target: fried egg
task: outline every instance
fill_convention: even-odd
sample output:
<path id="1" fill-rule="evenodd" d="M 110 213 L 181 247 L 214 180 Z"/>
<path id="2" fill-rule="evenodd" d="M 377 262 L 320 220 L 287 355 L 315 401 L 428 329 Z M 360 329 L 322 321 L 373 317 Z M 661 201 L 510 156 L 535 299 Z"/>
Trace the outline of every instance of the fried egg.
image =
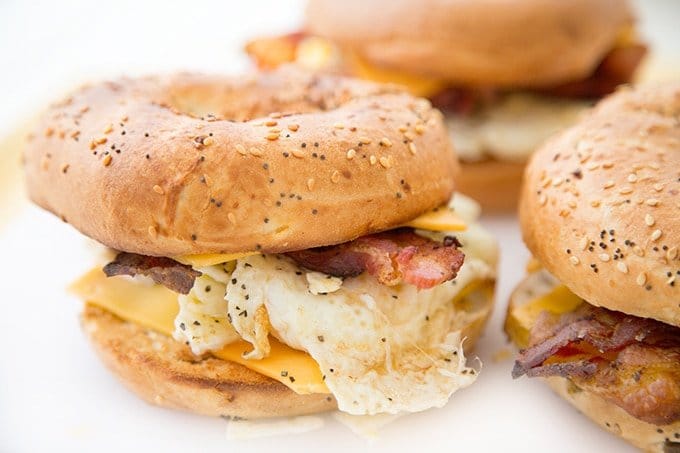
<path id="1" fill-rule="evenodd" d="M 452 205 L 468 223 L 469 230 L 458 235 L 467 258 L 456 279 L 429 289 L 419 290 L 414 286 L 406 284 L 389 287 L 381 284 L 365 273 L 353 278 L 342 279 L 303 269 L 287 257 L 280 255 L 252 255 L 226 265 L 219 265 L 198 269 L 203 273 L 188 296 L 180 296 L 180 313 L 175 323 L 176 337 L 189 342 L 194 352 L 207 352 L 240 338 L 250 343 L 253 349 L 244 356 L 255 361 L 270 354 L 269 338 L 274 337 L 293 348 L 307 352 L 320 366 L 326 385 L 336 398 L 340 410 L 355 415 L 412 412 L 443 406 L 455 391 L 473 383 L 478 372 L 466 364 L 460 331 L 470 321 L 452 302 L 465 287 L 477 281 L 494 279 L 497 249 L 494 241 L 475 221 L 479 211 L 469 199 L 458 195 Z M 438 239 L 441 233 L 418 232 Z M 232 323 L 227 327 L 222 324 L 226 318 Z M 193 319 L 198 319 L 200 324 L 194 326 Z"/>

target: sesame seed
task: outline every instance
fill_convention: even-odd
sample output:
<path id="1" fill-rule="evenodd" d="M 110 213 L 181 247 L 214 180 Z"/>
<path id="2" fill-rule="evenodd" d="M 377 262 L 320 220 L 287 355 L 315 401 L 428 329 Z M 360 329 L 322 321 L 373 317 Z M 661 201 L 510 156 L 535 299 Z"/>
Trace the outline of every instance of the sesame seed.
<path id="1" fill-rule="evenodd" d="M 547 203 L 547 196 L 545 194 L 541 194 L 541 196 L 539 198 L 539 203 L 542 207 L 543 206 Z"/>
<path id="2" fill-rule="evenodd" d="M 662 235 L 662 231 L 658 229 L 652 233 L 651 238 L 652 241 L 657 241 Z"/>
<path id="3" fill-rule="evenodd" d="M 45 136 L 48 137 L 52 136 L 54 132 L 54 129 L 50 127 L 49 127 L 45 129 Z"/>
<path id="4" fill-rule="evenodd" d="M 405 125 L 400 125 L 398 128 L 399 132 L 402 132 L 403 133 L 407 131 L 408 129 L 409 128 Z"/>
<path id="5" fill-rule="evenodd" d="M 215 142 L 215 140 L 211 137 L 205 137 L 202 142 L 204 146 L 210 146 L 214 144 Z"/>
<path id="6" fill-rule="evenodd" d="M 667 259 L 670 261 L 675 260 L 678 256 L 678 247 L 674 246 L 670 248 L 669 248 L 666 254 Z"/>
<path id="7" fill-rule="evenodd" d="M 633 188 L 629 187 L 625 187 L 618 192 L 623 195 L 629 194 L 633 192 Z"/>
<path id="8" fill-rule="evenodd" d="M 419 134 L 423 134 L 425 130 L 425 126 L 422 124 L 416 124 L 414 128 L 415 132 Z"/>
<path id="9" fill-rule="evenodd" d="M 276 126 L 278 124 L 277 121 L 271 120 L 269 120 L 264 123 L 265 126 L 270 127 Z"/>
<path id="10" fill-rule="evenodd" d="M 571 256 L 569 259 L 570 263 L 575 266 L 579 264 L 580 263 L 580 259 L 579 258 L 575 256 Z"/>
<path id="11" fill-rule="evenodd" d="M 121 121 L 123 122 L 127 122 L 129 118 L 128 115 L 125 115 L 121 117 Z"/>
<path id="12" fill-rule="evenodd" d="M 623 262 L 622 261 L 618 261 L 617 265 L 617 269 L 621 272 L 625 274 L 629 273 L 628 272 L 628 268 L 627 265 Z"/>
<path id="13" fill-rule="evenodd" d="M 586 169 L 590 171 L 591 171 L 595 170 L 599 168 L 600 164 L 592 162 L 586 166 Z"/>
<path id="14" fill-rule="evenodd" d="M 279 136 L 279 133 L 269 133 L 265 138 L 270 141 L 273 141 L 278 140 Z"/>
<path id="15" fill-rule="evenodd" d="M 607 254 L 603 253 L 599 255 L 600 260 L 604 262 L 608 262 L 610 260 L 610 256 Z"/>
<path id="16" fill-rule="evenodd" d="M 645 273 L 643 272 L 637 275 L 636 282 L 639 286 L 644 286 L 647 280 L 647 277 Z"/>
<path id="17" fill-rule="evenodd" d="M 600 206 L 601 202 L 598 200 L 591 200 L 590 204 L 591 206 L 596 208 Z"/>
<path id="18" fill-rule="evenodd" d="M 340 123 L 336 123 L 332 126 L 336 129 L 344 129 L 344 124 Z"/>
<path id="19" fill-rule="evenodd" d="M 234 214 L 230 212 L 227 215 L 227 217 L 230 223 L 235 224 L 236 224 L 236 219 Z"/>
<path id="20" fill-rule="evenodd" d="M 661 192 L 663 189 L 663 185 L 659 183 L 653 185 L 653 189 L 657 192 Z"/>
<path id="21" fill-rule="evenodd" d="M 291 131 L 295 132 L 299 129 L 299 125 L 294 123 L 290 124 L 288 124 L 287 128 Z"/>
<path id="22" fill-rule="evenodd" d="M 333 172 L 331 176 L 331 182 L 334 183 L 338 183 L 340 178 L 340 174 L 337 170 Z"/>
<path id="23" fill-rule="evenodd" d="M 148 227 L 148 233 L 152 238 L 156 238 L 157 236 L 157 229 L 153 225 Z"/>
<path id="24" fill-rule="evenodd" d="M 371 165 L 375 165 L 377 162 L 377 158 L 373 155 L 371 155 L 369 159 Z"/>
<path id="25" fill-rule="evenodd" d="M 651 227 L 652 226 L 655 224 L 655 219 L 650 214 L 646 214 L 644 220 L 646 225 Z"/>
<path id="26" fill-rule="evenodd" d="M 348 160 L 352 160 L 355 156 L 356 155 L 356 151 L 353 149 L 349 149 L 346 154 L 346 156 Z"/>
<path id="27" fill-rule="evenodd" d="M 416 154 L 417 150 L 416 146 L 414 142 L 409 142 L 408 147 L 410 152 L 414 155 Z"/>
<path id="28" fill-rule="evenodd" d="M 385 168 L 390 168 L 391 166 L 391 158 L 383 156 L 379 159 L 380 164 Z"/>
<path id="29" fill-rule="evenodd" d="M 627 178 L 628 182 L 633 183 L 635 183 L 638 179 L 637 175 L 633 173 L 630 173 Z"/>
<path id="30" fill-rule="evenodd" d="M 106 155 L 103 160 L 103 165 L 108 167 L 112 162 L 112 156 L 110 155 Z"/>
<path id="31" fill-rule="evenodd" d="M 613 187 L 615 184 L 615 182 L 611 180 L 608 180 L 604 185 L 604 189 L 607 189 Z"/>
<path id="32" fill-rule="evenodd" d="M 162 187 L 158 185 L 154 185 L 153 187 L 153 191 L 160 195 L 163 195 L 164 193 L 164 191 Z"/>
<path id="33" fill-rule="evenodd" d="M 369 138 L 364 136 L 360 137 L 359 138 L 359 142 L 362 144 L 369 144 L 373 141 Z"/>
<path id="34" fill-rule="evenodd" d="M 558 187 L 559 186 L 563 183 L 563 179 L 559 177 L 558 177 L 554 179 L 553 179 L 552 183 L 554 187 Z"/>
<path id="35" fill-rule="evenodd" d="M 283 115 L 281 112 L 273 112 L 269 114 L 269 117 L 272 118 L 276 119 L 280 119 Z"/>
<path id="36" fill-rule="evenodd" d="M 645 256 L 644 255 L 644 252 L 641 247 L 640 247 L 636 245 L 636 246 L 633 247 L 633 253 L 638 256 L 641 257 Z"/>
<path id="37" fill-rule="evenodd" d="M 309 178 L 307 181 L 307 187 L 309 191 L 312 191 L 315 184 L 315 182 L 314 178 Z"/>
<path id="38" fill-rule="evenodd" d="M 658 199 L 650 198 L 645 201 L 646 204 L 650 206 L 656 206 L 659 204 L 659 200 Z"/>
<path id="39" fill-rule="evenodd" d="M 405 131 L 404 136 L 407 140 L 412 141 L 415 139 L 415 135 L 411 132 L 406 132 Z"/>
<path id="40" fill-rule="evenodd" d="M 245 148 L 242 144 L 238 144 L 234 146 L 236 147 L 235 148 L 238 153 L 242 155 L 246 155 L 247 153 Z"/>
<path id="41" fill-rule="evenodd" d="M 381 146 L 390 147 L 392 146 L 392 142 L 386 137 L 384 137 L 380 139 L 379 143 Z"/>
<path id="42" fill-rule="evenodd" d="M 303 158 L 305 155 L 306 154 L 302 151 L 296 148 L 296 149 L 291 150 L 291 153 L 294 157 L 299 158 Z"/>
<path id="43" fill-rule="evenodd" d="M 581 250 L 586 250 L 588 244 L 588 240 L 586 236 L 582 237 L 579 243 L 579 246 Z"/>
<path id="44" fill-rule="evenodd" d="M 253 147 L 251 147 L 250 150 L 249 149 L 251 155 L 258 157 L 263 155 L 263 153 L 260 149 Z"/>
<path id="45" fill-rule="evenodd" d="M 110 123 L 104 128 L 103 133 L 106 134 L 111 133 L 113 130 L 113 125 L 114 124 Z"/>

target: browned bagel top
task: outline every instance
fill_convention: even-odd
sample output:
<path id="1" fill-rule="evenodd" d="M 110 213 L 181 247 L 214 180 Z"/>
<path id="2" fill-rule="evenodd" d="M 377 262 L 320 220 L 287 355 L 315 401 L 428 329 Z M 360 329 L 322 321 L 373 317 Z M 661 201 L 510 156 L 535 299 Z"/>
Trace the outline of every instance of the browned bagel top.
<path id="1" fill-rule="evenodd" d="M 520 218 L 524 240 L 531 251 L 546 268 L 577 295 L 592 304 L 646 318 L 652 318 L 677 326 L 680 320 L 680 82 L 621 90 L 603 101 L 577 125 L 554 137 L 534 154 L 526 171 L 520 206 Z"/>
<path id="2" fill-rule="evenodd" d="M 326 37 L 356 53 L 372 64 L 408 73 L 436 77 L 458 85 L 485 85 L 512 87 L 544 87 L 581 79 L 589 76 L 601 60 L 616 44 L 621 35 L 632 23 L 633 14 L 627 1 L 617 0 L 404 0 L 343 0 L 310 0 L 306 13 L 306 29 L 315 34 Z"/>
<path id="3" fill-rule="evenodd" d="M 182 74 L 163 78 L 123 79 L 84 87 L 61 103 L 52 106 L 40 121 L 24 153 L 29 196 L 39 205 L 55 213 L 87 235 L 112 248 L 150 255 L 174 255 L 262 250 L 276 252 L 344 242 L 364 234 L 392 228 L 446 202 L 452 194 L 457 164 L 440 114 L 425 100 L 415 98 L 396 88 L 327 75 L 319 76 L 286 68 L 270 74 L 233 78 Z"/>

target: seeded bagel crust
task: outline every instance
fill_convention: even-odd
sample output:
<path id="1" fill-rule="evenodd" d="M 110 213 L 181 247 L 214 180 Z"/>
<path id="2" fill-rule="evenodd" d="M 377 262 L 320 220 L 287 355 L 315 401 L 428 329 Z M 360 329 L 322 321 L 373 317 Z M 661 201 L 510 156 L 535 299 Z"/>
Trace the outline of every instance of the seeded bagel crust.
<path id="1" fill-rule="evenodd" d="M 360 0 L 310 0 L 307 11 L 306 28 L 314 34 L 326 37 L 355 52 L 375 65 L 441 78 L 455 84 L 524 87 L 549 86 L 583 78 L 590 75 L 605 54 L 611 50 L 625 27 L 632 23 L 632 14 L 627 2 L 620 0 L 524 0 L 518 1 L 496 0 L 426 0 L 422 1 L 388 0 L 367 2 Z"/>
<path id="2" fill-rule="evenodd" d="M 314 75 L 286 67 L 271 74 L 234 78 L 182 74 L 163 78 L 125 79 L 85 87 L 49 109 L 34 132 L 24 154 L 28 191 L 34 202 L 60 216 L 87 235 L 112 248 L 149 255 L 170 256 L 203 253 L 256 251 L 279 252 L 344 242 L 366 234 L 395 227 L 447 202 L 453 191 L 457 163 L 440 113 L 425 100 L 412 97 L 397 88 L 327 75 Z"/>
<path id="3" fill-rule="evenodd" d="M 674 82 L 622 90 L 601 102 L 582 122 L 550 140 L 534 154 L 526 171 L 520 205 L 520 220 L 524 239 L 529 249 L 545 268 L 576 294 L 591 304 L 680 326 L 680 83 Z"/>

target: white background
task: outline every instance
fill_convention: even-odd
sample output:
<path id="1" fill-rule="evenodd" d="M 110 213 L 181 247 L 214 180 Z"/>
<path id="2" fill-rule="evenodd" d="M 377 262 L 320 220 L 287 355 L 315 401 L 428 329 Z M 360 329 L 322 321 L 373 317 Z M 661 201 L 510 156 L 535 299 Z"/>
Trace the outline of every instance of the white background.
<path id="1" fill-rule="evenodd" d="M 310 433 L 241 442 L 227 441 L 225 421 L 149 407 L 122 388 L 93 355 L 80 332 L 77 319 L 80 303 L 64 293 L 64 286 L 91 264 L 96 249 L 67 225 L 25 203 L 10 211 L 6 199 L 0 207 L 0 277 L 3 296 L 0 320 L 0 452 L 57 451 L 191 451 L 224 452 L 228 451 L 297 450 L 344 451 L 350 449 L 385 451 L 424 449 L 431 451 L 625 451 L 630 447 L 590 423 L 536 380 L 510 378 L 511 360 L 496 362 L 491 357 L 506 345 L 501 326 L 508 293 L 522 276 L 527 253 L 521 243 L 519 231 L 512 217 L 487 217 L 484 222 L 500 237 L 502 256 L 497 308 L 477 351 L 485 365 L 477 384 L 455 395 L 445 408 L 405 417 L 383 429 L 379 440 L 370 444 L 328 418 L 324 429 Z M 301 1 L 182 2 L 163 1 L 64 1 L 24 2 L 0 0 L 0 135 L 10 131 L 46 103 L 84 80 L 127 74 L 166 72 L 174 69 L 232 72 L 248 67 L 240 46 L 249 37 L 293 30 L 301 20 Z M 673 63 L 680 65 L 680 0 L 640 0 L 641 29 L 655 50 L 654 67 L 673 72 Z M 1 166 L 16 166 L 16 159 L 0 154 Z M 19 188 L 0 183 L 0 191 L 13 191 L 22 196 Z"/>

